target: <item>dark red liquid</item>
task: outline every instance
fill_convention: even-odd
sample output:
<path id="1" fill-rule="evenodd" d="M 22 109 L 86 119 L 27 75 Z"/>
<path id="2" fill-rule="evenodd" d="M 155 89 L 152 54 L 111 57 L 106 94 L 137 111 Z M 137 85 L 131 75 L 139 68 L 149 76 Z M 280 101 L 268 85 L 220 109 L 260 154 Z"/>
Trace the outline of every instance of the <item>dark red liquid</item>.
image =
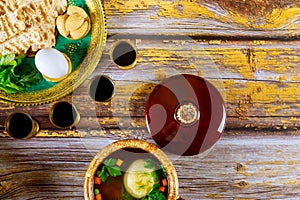
<path id="1" fill-rule="evenodd" d="M 156 87 L 150 95 L 146 104 L 146 118 L 149 130 L 156 143 L 160 146 L 171 152 L 181 155 L 195 155 L 203 152 L 212 147 L 220 137 L 224 127 L 225 111 L 223 99 L 215 87 L 210 83 L 204 79 L 197 76 L 184 74 L 174 76 L 164 81 Z M 200 114 L 200 118 L 189 126 L 181 124 L 174 118 L 174 114 L 178 105 L 182 105 L 187 102 L 191 102 L 196 107 Z"/>
<path id="2" fill-rule="evenodd" d="M 134 63 L 137 57 L 136 52 L 133 46 L 126 42 L 121 42 L 115 47 L 112 53 L 112 58 L 114 62 L 118 65 L 122 67 L 125 67 L 130 65 Z"/>
<path id="3" fill-rule="evenodd" d="M 99 76 L 94 79 L 93 80 L 90 86 L 90 95 L 95 101 L 102 102 L 106 101 L 112 98 L 112 97 L 114 93 L 114 85 L 110 79 L 105 76 Z"/>
<path id="4" fill-rule="evenodd" d="M 28 136 L 31 132 L 33 127 L 32 122 L 32 121 L 28 115 L 21 113 L 15 113 L 10 120 L 9 126 L 8 128 L 10 133 L 12 137 L 17 138 L 24 138 Z"/>
<path id="5" fill-rule="evenodd" d="M 138 159 L 147 159 L 149 158 L 159 163 L 159 161 L 152 155 L 140 149 L 133 149 L 129 148 L 125 149 L 119 150 L 111 154 L 107 159 L 112 158 L 118 159 L 122 159 L 124 161 L 120 168 L 121 168 L 122 174 L 121 176 L 115 177 L 109 177 L 107 181 L 103 183 L 103 181 L 100 185 L 94 185 L 94 189 L 99 189 L 103 200 L 122 200 L 121 196 L 122 188 L 122 186 L 125 191 L 125 189 L 123 185 L 123 180 L 124 174 L 132 162 Z M 101 171 L 103 164 L 101 164 L 96 171 Z M 166 188 L 165 196 L 167 197 L 168 188 Z M 134 200 L 136 199 L 132 197 L 130 200 Z"/>
<path id="6" fill-rule="evenodd" d="M 67 128 L 73 125 L 76 119 L 77 115 L 77 113 L 75 107 L 71 104 L 67 102 L 59 102 L 55 107 L 53 110 L 53 122 L 58 126 L 63 128 Z"/>

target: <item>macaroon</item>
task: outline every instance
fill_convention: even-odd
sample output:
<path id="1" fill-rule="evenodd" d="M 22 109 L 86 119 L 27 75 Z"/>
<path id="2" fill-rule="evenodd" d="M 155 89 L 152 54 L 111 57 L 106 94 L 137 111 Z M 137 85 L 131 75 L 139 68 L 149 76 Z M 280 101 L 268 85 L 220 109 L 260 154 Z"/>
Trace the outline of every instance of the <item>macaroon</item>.
<path id="1" fill-rule="evenodd" d="M 56 25 L 59 33 L 63 36 L 69 39 L 76 40 L 84 38 L 88 33 L 90 29 L 91 25 L 91 21 L 88 15 L 85 11 L 85 10 L 80 7 L 76 6 L 69 6 L 66 13 L 57 17 L 56 21 Z"/>

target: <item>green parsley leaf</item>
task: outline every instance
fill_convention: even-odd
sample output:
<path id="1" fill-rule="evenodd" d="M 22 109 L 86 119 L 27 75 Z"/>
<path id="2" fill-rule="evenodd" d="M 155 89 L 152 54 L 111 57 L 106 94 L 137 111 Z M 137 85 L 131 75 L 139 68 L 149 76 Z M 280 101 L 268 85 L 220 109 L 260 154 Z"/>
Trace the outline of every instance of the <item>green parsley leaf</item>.
<path id="1" fill-rule="evenodd" d="M 15 57 L 15 54 L 7 54 L 0 57 L 0 66 L 13 66 Z"/>
<path id="2" fill-rule="evenodd" d="M 154 167 L 155 171 L 153 172 L 152 173 L 152 174 L 156 181 L 160 180 L 162 178 L 167 176 L 165 168 L 163 167 L 164 166 L 155 161 L 151 159 L 147 159 L 145 164 L 144 167 L 149 169 L 153 169 Z"/>
<path id="3" fill-rule="evenodd" d="M 151 159 L 147 159 L 144 166 L 146 168 L 151 169 L 155 167 L 157 163 L 153 160 Z"/>
<path id="4" fill-rule="evenodd" d="M 165 169 L 163 165 L 160 165 L 160 169 L 158 171 L 159 175 L 164 178 L 167 177 L 166 169 Z"/>
<path id="5" fill-rule="evenodd" d="M 26 87 L 27 88 L 28 88 L 37 83 L 38 83 L 41 78 L 42 77 L 37 74 L 39 74 L 38 70 L 30 66 L 26 65 L 22 66 L 21 64 L 25 58 L 25 56 L 23 55 L 16 56 L 13 54 L 8 54 L 6 55 L 0 56 L 0 89 L 4 90 L 6 93 L 10 94 L 20 92 L 24 92 Z"/>
<path id="6" fill-rule="evenodd" d="M 106 182 L 109 176 L 116 177 L 122 175 L 122 173 L 120 167 L 116 166 L 116 164 L 117 160 L 112 158 L 111 158 L 104 161 L 104 166 L 103 166 L 101 171 L 99 175 L 97 176 L 104 182 Z"/>
<path id="7" fill-rule="evenodd" d="M 104 161 L 104 164 L 107 166 L 111 166 L 111 167 L 115 165 L 116 165 L 117 160 L 112 158 L 109 159 Z"/>
<path id="8" fill-rule="evenodd" d="M 161 200 L 166 200 L 166 199 L 165 195 L 161 192 L 159 190 L 160 185 L 159 184 L 155 184 L 152 190 L 149 194 L 148 197 L 149 195 L 150 199 Z"/>
<path id="9" fill-rule="evenodd" d="M 160 181 L 161 178 L 160 177 L 158 173 L 156 172 L 158 171 L 154 171 L 150 173 L 152 174 L 151 175 L 154 179 L 155 184 L 156 183 Z"/>
<path id="10" fill-rule="evenodd" d="M 116 166 L 112 167 L 106 166 L 108 167 L 106 167 L 110 175 L 110 176 L 114 177 L 122 175 L 122 173 L 119 167 Z"/>
<path id="11" fill-rule="evenodd" d="M 155 184 L 153 187 L 153 188 L 149 194 L 141 199 L 142 200 L 166 200 L 166 199 L 165 195 L 161 192 L 159 190 L 160 185 L 159 184 Z"/>
<path id="12" fill-rule="evenodd" d="M 106 182 L 108 178 L 109 175 L 107 171 L 105 166 L 104 165 L 99 175 L 97 176 L 102 180 L 100 181 Z"/>

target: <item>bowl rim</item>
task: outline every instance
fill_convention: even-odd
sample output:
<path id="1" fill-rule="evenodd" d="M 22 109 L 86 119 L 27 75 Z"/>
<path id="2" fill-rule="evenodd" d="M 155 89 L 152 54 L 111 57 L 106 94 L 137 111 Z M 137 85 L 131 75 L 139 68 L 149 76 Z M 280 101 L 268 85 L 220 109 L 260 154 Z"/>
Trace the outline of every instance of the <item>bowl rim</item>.
<path id="1" fill-rule="evenodd" d="M 159 162 L 163 165 L 166 170 L 167 177 L 168 181 L 168 195 L 167 200 L 173 200 L 178 198 L 178 194 L 179 186 L 177 174 L 175 168 L 170 160 L 164 152 L 155 145 L 149 142 L 141 140 L 135 139 L 127 139 L 123 140 L 120 140 L 112 143 L 100 150 L 93 159 L 90 164 L 85 174 L 84 183 L 84 200 L 90 200 L 94 199 L 94 195 L 93 190 L 94 186 L 93 179 L 94 175 L 96 172 L 97 168 L 101 165 L 102 161 L 106 158 L 112 153 L 118 150 L 126 148 L 130 148 L 141 149 L 151 154 L 158 159 Z"/>

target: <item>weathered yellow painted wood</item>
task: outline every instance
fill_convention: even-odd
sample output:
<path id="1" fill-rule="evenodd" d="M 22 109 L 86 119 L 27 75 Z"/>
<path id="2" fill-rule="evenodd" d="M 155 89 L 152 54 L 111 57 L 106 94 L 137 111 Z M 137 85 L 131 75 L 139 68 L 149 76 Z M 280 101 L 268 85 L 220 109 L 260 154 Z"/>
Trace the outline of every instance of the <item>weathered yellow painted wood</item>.
<path id="1" fill-rule="evenodd" d="M 120 39 L 126 38 L 110 37 L 104 54 L 95 71 L 82 86 L 63 99 L 74 103 L 82 116 L 80 128 L 89 127 L 93 129 L 102 128 L 117 128 L 123 125 L 129 128 L 140 127 L 145 128 L 144 116 L 144 109 L 148 96 L 156 85 L 161 81 L 174 74 L 189 73 L 201 76 L 212 82 L 222 94 L 225 100 L 228 118 L 226 128 L 231 129 L 243 128 L 258 129 L 264 129 L 268 128 L 282 130 L 299 128 L 300 122 L 300 70 L 299 66 L 300 42 L 294 41 L 274 41 L 256 40 L 252 41 L 194 40 L 188 37 L 184 37 L 169 39 L 159 37 L 151 38 L 128 38 L 136 45 L 138 53 L 138 61 L 136 67 L 131 70 L 120 70 L 110 59 L 111 46 Z M 95 103 L 88 94 L 90 79 L 99 74 L 109 75 L 115 83 L 115 95 L 111 102 L 105 103 Z M 0 127 L 3 126 L 5 118 L 11 113 L 19 110 L 28 112 L 40 122 L 42 129 L 54 129 L 47 116 L 53 104 L 33 107 L 17 107 L 1 104 Z"/>
<path id="2" fill-rule="evenodd" d="M 116 108 L 121 108 L 125 111 L 131 107 L 135 109 L 135 115 L 142 116 L 145 103 L 148 95 L 157 83 L 174 74 L 189 73 L 202 76 L 212 82 L 220 91 L 223 95 L 227 105 L 227 113 L 232 123 L 232 127 L 272 127 L 295 128 L 299 126 L 299 101 L 300 97 L 299 68 L 299 45 L 297 41 L 266 41 L 262 40 L 246 41 L 211 41 L 193 40 L 187 37 L 171 40 L 154 38 L 130 39 L 136 44 L 139 56 L 137 65 L 134 69 L 127 71 L 120 70 L 113 64 L 109 57 L 110 47 L 117 39 L 113 37 L 108 40 L 107 50 L 94 74 L 106 74 L 112 77 L 116 82 L 116 87 L 117 93 L 115 97 L 112 101 Z M 88 83 L 80 89 L 88 90 Z M 132 102 L 131 98 L 135 99 L 136 109 Z"/>
<path id="3" fill-rule="evenodd" d="M 215 1 L 203 0 L 176 0 L 172 1 L 164 0 L 145 0 L 141 1 L 137 0 L 104 0 L 103 2 L 108 21 L 108 30 L 109 34 L 119 34 L 123 33 L 130 34 L 154 34 L 177 35 L 210 36 L 221 36 L 230 37 L 234 36 L 253 37 L 283 37 L 287 38 L 291 37 L 298 36 L 300 30 L 298 21 L 300 17 L 300 5 L 298 1 L 294 0 L 282 1 L 284 0 L 265 0 L 267 1 L 255 0 L 244 1 L 236 0 L 219 0 Z M 122 23 L 119 22 L 122 17 Z"/>
<path id="4" fill-rule="evenodd" d="M 175 158 L 171 156 L 179 176 L 180 194 L 189 200 L 210 199 L 294 199 L 300 196 L 299 170 L 300 86 L 300 70 L 299 66 L 300 48 L 299 34 L 300 4 L 298 0 L 212 0 L 103 0 L 106 15 L 109 36 L 106 49 L 95 71 L 85 83 L 71 94 L 61 99 L 73 102 L 80 112 L 81 120 L 74 130 L 58 130 L 50 122 L 48 116 L 52 103 L 41 106 L 23 107 L 0 104 L 0 199 L 83 199 L 83 177 L 89 163 L 97 151 L 113 141 L 128 138 L 138 138 L 153 142 L 146 128 L 144 117 L 144 108 L 148 95 L 159 82 L 174 74 L 189 73 L 202 76 L 213 83 L 222 94 L 226 102 L 227 120 L 226 129 L 221 139 L 210 153 L 205 158 L 185 157 Z M 16 111 L 24 111 L 29 113 L 40 123 L 41 131 L 34 138 L 27 140 L 14 140 L 7 137 L 4 131 L 4 122 L 7 116 Z M 135 68 L 127 71 L 121 70 L 114 65 L 110 58 L 111 46 L 120 39 L 129 39 L 138 47 L 138 61 Z M 110 103 L 96 103 L 88 95 L 90 79 L 99 73 L 111 76 L 116 85 L 116 94 Z"/>
<path id="5" fill-rule="evenodd" d="M 299 151 L 299 136 L 251 136 L 243 137 L 227 136 L 222 138 L 208 155 L 203 158 L 191 157 L 170 157 L 173 161 L 178 174 L 180 186 L 180 195 L 190 200 L 209 199 L 289 199 L 300 196 L 299 185 Z M 26 198 L 37 199 L 43 198 L 48 199 L 83 199 L 83 179 L 85 171 L 96 152 L 117 139 L 91 138 L 37 138 L 24 141 L 13 141 L 2 137 L 0 149 L 0 199 L 22 199 Z"/>
<path id="6" fill-rule="evenodd" d="M 41 130 L 35 137 L 53 137 L 57 138 L 64 137 L 89 137 L 94 136 L 109 137 L 114 136 L 119 139 L 123 139 L 129 137 L 136 137 L 136 133 L 138 137 L 150 138 L 150 135 L 146 127 L 144 117 L 118 117 L 113 116 L 109 117 L 82 117 L 78 125 L 73 130 L 58 130 L 50 123 L 48 119 L 38 117 L 37 119 L 41 126 Z M 229 116 L 227 119 L 226 130 L 233 132 L 239 130 L 238 134 L 243 135 L 261 135 L 263 130 L 265 134 L 272 135 L 279 135 L 283 134 L 288 135 L 298 135 L 299 133 L 298 129 L 300 117 L 259 117 L 237 118 Z M 6 133 L 1 129 L 0 134 L 1 137 L 7 137 Z"/>
<path id="7" fill-rule="evenodd" d="M 199 40 L 194 40 L 189 37 L 184 37 L 177 39 L 160 39 L 148 37 L 141 39 L 138 38 L 134 39 L 138 49 L 139 55 L 138 61 L 139 65 L 135 71 L 125 72 L 120 71 L 123 81 L 126 77 L 131 78 L 135 75 L 130 75 L 131 73 L 151 70 L 157 73 L 165 71 L 167 76 L 169 71 L 175 73 L 181 73 L 185 71 L 188 73 L 198 73 L 209 78 L 215 78 L 249 79 L 277 81 L 281 82 L 290 81 L 290 82 L 299 80 L 299 42 L 293 41 L 288 42 L 256 40 L 235 42 L 237 41 L 219 40 L 218 41 L 212 40 L 207 41 Z M 103 62 L 99 64 L 98 71 L 106 71 L 115 69 L 108 56 L 103 55 Z M 108 43 L 107 51 L 108 55 L 112 43 Z M 151 76 L 153 80 L 159 79 L 159 76 Z M 118 40 L 112 37 L 111 42 Z M 117 69 L 114 73 L 118 73 Z"/>

